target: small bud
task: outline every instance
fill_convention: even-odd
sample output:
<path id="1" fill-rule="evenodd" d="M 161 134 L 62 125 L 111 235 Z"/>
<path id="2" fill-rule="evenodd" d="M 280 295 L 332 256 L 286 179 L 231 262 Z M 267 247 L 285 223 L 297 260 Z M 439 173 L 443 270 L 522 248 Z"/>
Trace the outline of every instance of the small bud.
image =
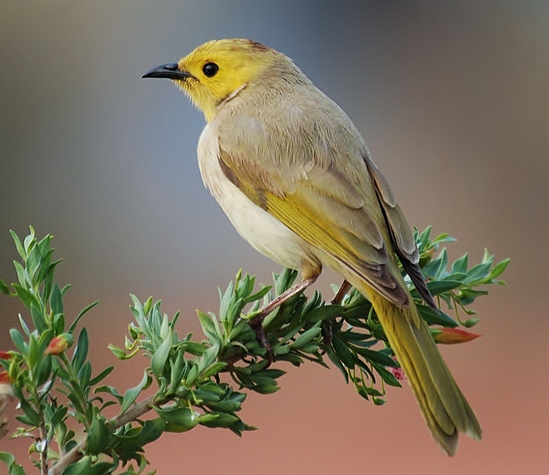
<path id="1" fill-rule="evenodd" d="M 462 323 L 466 328 L 470 328 L 476 325 L 480 320 L 479 318 L 471 318 Z"/>
<path id="2" fill-rule="evenodd" d="M 68 333 L 64 333 L 53 338 L 45 351 L 45 355 L 46 354 L 58 355 L 62 353 L 71 346 L 74 340 L 72 335 Z"/>
<path id="3" fill-rule="evenodd" d="M 438 329 L 431 330 L 435 342 L 443 344 L 455 344 L 468 342 L 481 336 L 480 334 L 471 333 L 461 329 L 457 328 L 444 328 Z"/>
<path id="4" fill-rule="evenodd" d="M 4 351 L 0 351 L 0 359 L 7 360 L 11 359 L 12 355 L 9 353 Z"/>
<path id="5" fill-rule="evenodd" d="M 0 385 L 11 385 L 13 381 L 9 375 L 8 371 L 4 371 L 6 370 L 0 372 Z"/>

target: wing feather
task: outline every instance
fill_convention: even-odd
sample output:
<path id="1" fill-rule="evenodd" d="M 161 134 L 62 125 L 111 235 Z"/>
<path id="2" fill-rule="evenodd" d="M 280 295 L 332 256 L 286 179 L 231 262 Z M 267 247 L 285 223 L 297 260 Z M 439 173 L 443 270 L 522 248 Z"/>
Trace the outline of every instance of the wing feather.
<path id="1" fill-rule="evenodd" d="M 243 192 L 252 202 L 266 210 L 312 246 L 328 254 L 335 260 L 368 283 L 396 305 L 407 306 L 409 297 L 398 272 L 392 262 L 393 243 L 403 255 L 414 261 L 417 255 L 411 232 L 384 178 L 368 158 L 368 153 L 362 138 L 348 117 L 332 102 L 324 102 L 315 96 L 316 103 L 310 107 L 301 99 L 296 101 L 286 98 L 263 109 L 257 102 L 248 109 L 236 100 L 210 124 L 218 136 L 220 166 L 225 176 Z M 318 115 L 307 114 L 306 110 L 319 110 Z M 296 109 L 296 103 L 302 104 L 302 109 Z"/>
<path id="2" fill-rule="evenodd" d="M 399 206 L 396 201 L 388 183 L 375 164 L 367 156 L 366 161 L 370 174 L 373 178 L 381 206 L 384 212 L 394 249 L 398 256 L 404 268 L 414 284 L 418 292 L 424 301 L 437 312 L 438 308 L 425 282 L 419 263 L 419 253 L 410 227 Z"/>

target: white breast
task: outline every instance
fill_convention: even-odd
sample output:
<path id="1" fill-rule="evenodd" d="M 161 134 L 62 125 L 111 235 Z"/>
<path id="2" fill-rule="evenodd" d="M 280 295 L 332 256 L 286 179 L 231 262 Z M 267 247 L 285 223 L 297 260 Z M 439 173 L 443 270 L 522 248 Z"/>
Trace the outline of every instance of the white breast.
<path id="1" fill-rule="evenodd" d="M 303 260 L 307 260 L 309 245 L 287 227 L 267 212 L 252 202 L 224 175 L 219 163 L 219 149 L 217 137 L 207 124 L 200 137 L 198 145 L 198 162 L 203 181 L 224 211 L 239 234 L 259 252 L 285 267 L 300 269 Z"/>

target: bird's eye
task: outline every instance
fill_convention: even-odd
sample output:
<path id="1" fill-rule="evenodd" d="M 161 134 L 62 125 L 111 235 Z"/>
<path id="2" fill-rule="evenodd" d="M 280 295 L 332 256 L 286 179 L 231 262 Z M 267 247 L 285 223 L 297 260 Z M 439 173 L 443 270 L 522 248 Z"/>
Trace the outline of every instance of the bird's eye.
<path id="1" fill-rule="evenodd" d="M 219 67 L 216 63 L 212 62 L 208 62 L 203 66 L 202 70 L 205 76 L 208 77 L 213 77 L 218 72 L 219 68 Z"/>

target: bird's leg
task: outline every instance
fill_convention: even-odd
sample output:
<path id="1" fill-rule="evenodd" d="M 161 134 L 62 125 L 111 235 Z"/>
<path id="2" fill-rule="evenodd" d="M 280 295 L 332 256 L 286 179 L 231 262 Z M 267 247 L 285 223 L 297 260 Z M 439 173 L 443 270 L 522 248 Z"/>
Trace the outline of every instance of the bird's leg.
<path id="1" fill-rule="evenodd" d="M 271 363 L 273 359 L 272 348 L 266 337 L 265 331 L 262 325 L 263 321 L 267 315 L 293 297 L 304 291 L 308 287 L 313 284 L 317 277 L 305 279 L 300 283 L 291 287 L 268 304 L 262 309 L 260 313 L 251 319 L 250 319 L 249 324 L 254 331 L 257 340 L 266 351 L 268 359 Z"/>
<path id="2" fill-rule="evenodd" d="M 344 280 L 341 285 L 338 291 L 334 297 L 331 301 L 332 306 L 333 305 L 340 304 L 344 297 L 348 292 L 351 288 L 351 284 L 346 280 Z"/>
<path id="3" fill-rule="evenodd" d="M 334 305 L 339 305 L 345 296 L 351 288 L 351 284 L 346 280 L 344 280 L 341 285 L 336 294 L 329 304 Z M 333 319 L 332 317 L 325 322 L 326 324 L 322 327 L 323 341 L 324 345 L 330 345 L 332 341 L 333 337 L 332 327 Z"/>
<path id="4" fill-rule="evenodd" d="M 259 324 L 261 324 L 265 317 L 275 309 L 283 304 L 288 300 L 294 296 L 300 293 L 312 284 L 313 284 L 316 279 L 316 277 L 303 280 L 298 284 L 291 287 L 284 292 L 266 305 L 261 311 L 261 312 L 249 321 L 252 326 Z"/>
<path id="5" fill-rule="evenodd" d="M 268 359 L 272 362 L 273 357 L 272 348 L 266 337 L 264 329 L 262 325 L 264 318 L 274 310 L 282 305 L 291 298 L 299 294 L 315 282 L 320 274 L 321 267 L 312 269 L 310 264 L 304 263 L 302 266 L 302 270 L 303 280 L 298 284 L 291 287 L 266 305 L 256 316 L 249 320 L 249 324 L 254 331 L 257 339 L 261 346 L 266 349 Z"/>

